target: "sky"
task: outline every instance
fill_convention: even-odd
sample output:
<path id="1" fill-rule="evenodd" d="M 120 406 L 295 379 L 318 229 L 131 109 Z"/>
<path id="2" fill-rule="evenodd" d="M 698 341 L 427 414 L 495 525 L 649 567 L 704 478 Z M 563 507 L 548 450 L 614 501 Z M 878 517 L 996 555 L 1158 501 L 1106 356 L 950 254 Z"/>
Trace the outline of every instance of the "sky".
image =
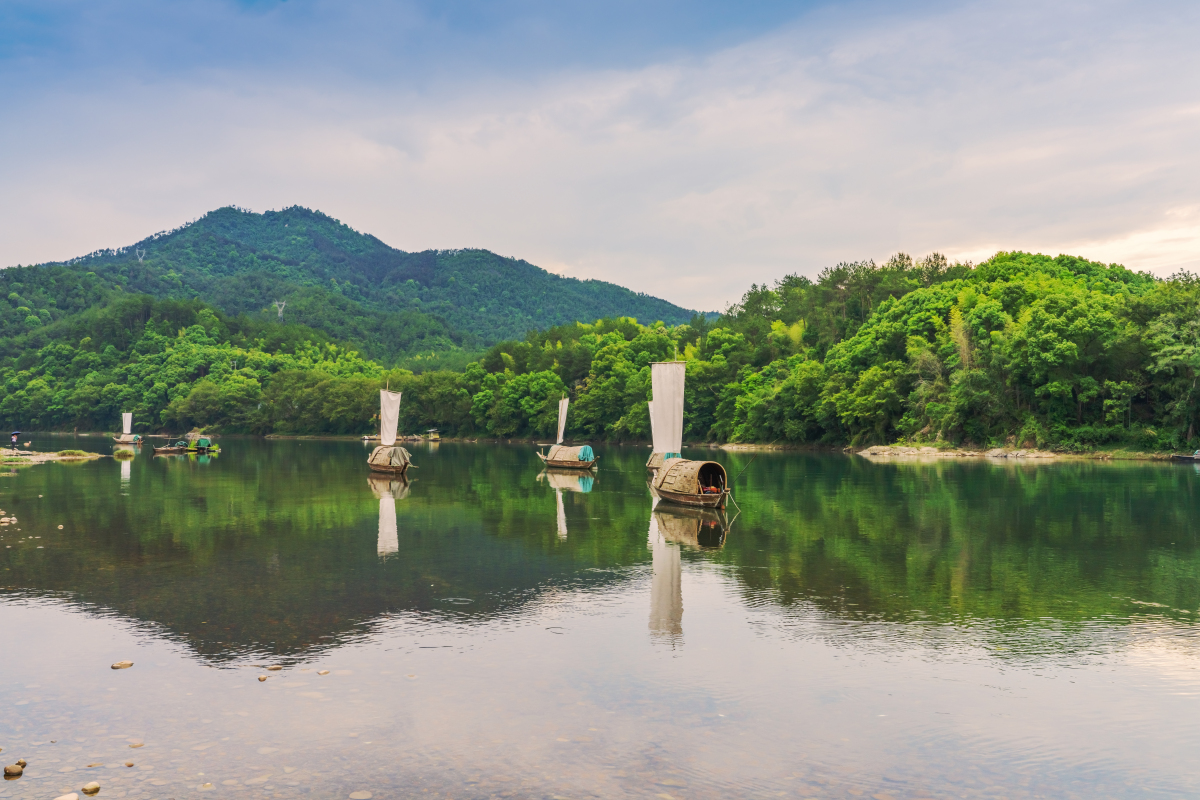
<path id="1" fill-rule="evenodd" d="M 754 283 L 772 283 L 789 273 L 810 275 L 841 262 L 938 252 L 975 263 L 1003 249 L 1072 254 L 1166 275 L 1200 265 L 1200 4 L 1173 1 L 1113 2 L 763 0 L 759 2 L 480 0 L 0 0 L 0 266 L 60 260 L 134 242 L 228 204 L 259 211 L 299 205 L 320 210 L 403 251 L 481 247 L 571 276 L 607 280 L 693 308 L 721 311 Z"/>

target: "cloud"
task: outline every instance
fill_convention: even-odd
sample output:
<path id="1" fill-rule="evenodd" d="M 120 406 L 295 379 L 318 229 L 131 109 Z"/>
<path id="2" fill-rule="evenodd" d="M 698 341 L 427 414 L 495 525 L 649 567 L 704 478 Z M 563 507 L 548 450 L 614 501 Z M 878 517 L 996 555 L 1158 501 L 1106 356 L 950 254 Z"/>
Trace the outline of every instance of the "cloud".
<path id="1" fill-rule="evenodd" d="M 754 282 L 772 281 L 790 271 L 810 274 L 839 261 L 936 250 L 977 260 L 1001 248 L 1072 253 L 1161 272 L 1200 268 L 1200 220 L 1194 188 L 1200 175 L 1200 108 L 1191 89 L 1200 77 L 1197 12 L 1185 4 L 1052 4 L 981 2 L 902 14 L 828 10 L 735 46 L 634 67 L 560 68 L 532 75 L 476 74 L 426 85 L 280 74 L 268 68 L 207 69 L 153 81 L 122 78 L 99 90 L 53 90 L 19 104 L 20 124 L 0 129 L 1 165 L 0 215 L 13 224 L 0 249 L 4 264 L 66 258 L 98 247 L 123 245 L 227 203 L 264 210 L 297 203 L 320 209 L 401 249 L 484 247 L 575 275 L 609 280 L 695 307 L 721 308 Z"/>

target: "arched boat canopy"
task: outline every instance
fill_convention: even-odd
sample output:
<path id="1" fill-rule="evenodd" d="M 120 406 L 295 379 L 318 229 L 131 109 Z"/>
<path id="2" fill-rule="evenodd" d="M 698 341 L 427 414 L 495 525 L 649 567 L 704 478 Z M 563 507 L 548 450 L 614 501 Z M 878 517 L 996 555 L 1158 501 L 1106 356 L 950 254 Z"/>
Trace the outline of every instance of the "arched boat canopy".
<path id="1" fill-rule="evenodd" d="M 554 445 L 550 447 L 545 458 L 549 461 L 574 461 L 587 462 L 594 461 L 595 457 L 592 449 L 590 445 L 586 445 L 575 447 L 570 447 L 562 445 Z"/>
<path id="2" fill-rule="evenodd" d="M 726 472 L 722 465 L 713 461 L 696 461 L 680 459 L 670 459 L 665 461 L 653 479 L 654 489 L 684 494 L 697 494 L 712 493 L 712 490 L 722 491 L 729 485 Z"/>

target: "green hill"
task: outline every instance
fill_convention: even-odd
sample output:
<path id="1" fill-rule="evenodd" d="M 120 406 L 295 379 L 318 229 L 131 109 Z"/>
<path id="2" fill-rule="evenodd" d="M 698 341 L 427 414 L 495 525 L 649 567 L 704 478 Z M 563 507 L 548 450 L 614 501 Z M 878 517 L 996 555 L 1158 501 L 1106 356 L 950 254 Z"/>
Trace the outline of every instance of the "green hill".
<path id="1" fill-rule="evenodd" d="M 100 251 L 54 266 L 53 284 L 78 281 L 82 289 L 50 287 L 24 267 L 17 276 L 9 269 L 7 294 L 19 295 L 6 312 L 23 306 L 28 312 L 0 314 L 0 335 L 14 335 L 6 323 L 20 328 L 31 314 L 49 323 L 60 311 L 81 310 L 110 290 L 147 294 L 160 299 L 202 299 L 229 315 L 275 315 L 274 300 L 286 302 L 282 321 L 303 324 L 360 347 L 366 355 L 391 363 L 404 354 L 462 348 L 477 349 L 500 340 L 521 337 L 529 330 L 610 316 L 630 316 L 646 322 L 686 323 L 693 311 L 605 282 L 560 277 L 523 261 L 480 250 L 402 252 L 316 211 L 296 207 L 260 214 L 224 207 L 176 230 L 152 236 L 126 248 Z"/>

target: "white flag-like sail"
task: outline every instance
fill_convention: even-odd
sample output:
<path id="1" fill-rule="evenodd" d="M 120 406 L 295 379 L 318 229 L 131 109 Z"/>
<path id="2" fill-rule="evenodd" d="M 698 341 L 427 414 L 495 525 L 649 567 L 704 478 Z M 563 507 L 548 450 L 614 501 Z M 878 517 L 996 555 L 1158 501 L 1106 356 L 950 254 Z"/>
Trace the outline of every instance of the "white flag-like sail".
<path id="1" fill-rule="evenodd" d="M 557 444 L 562 444 L 563 441 L 569 401 L 568 397 L 563 397 L 560 401 L 559 406 L 557 436 Z"/>
<path id="2" fill-rule="evenodd" d="M 127 412 L 122 414 L 123 434 L 128 435 L 132 433 L 132 413 Z"/>
<path id="3" fill-rule="evenodd" d="M 658 452 L 657 447 L 658 441 L 655 434 L 656 428 L 654 410 L 654 404 L 652 400 L 647 402 L 650 425 L 651 429 L 652 443 L 652 452 Z"/>
<path id="4" fill-rule="evenodd" d="M 659 362 L 652 364 L 652 387 L 653 401 L 650 407 L 652 423 L 653 449 L 655 453 L 677 453 L 681 452 L 686 368 L 685 362 Z"/>
<path id="5" fill-rule="evenodd" d="M 391 446 L 395 444 L 397 433 L 399 409 L 402 393 L 380 390 L 381 408 L 381 444 L 385 446 Z"/>

